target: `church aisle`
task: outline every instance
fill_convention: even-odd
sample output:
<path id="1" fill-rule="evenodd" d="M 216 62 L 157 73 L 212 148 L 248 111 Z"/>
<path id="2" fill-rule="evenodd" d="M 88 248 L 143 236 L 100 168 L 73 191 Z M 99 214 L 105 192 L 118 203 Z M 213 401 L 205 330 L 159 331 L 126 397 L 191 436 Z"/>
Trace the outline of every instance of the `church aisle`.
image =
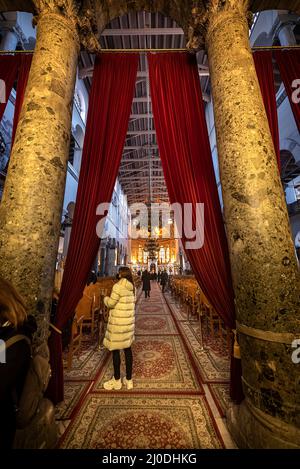
<path id="1" fill-rule="evenodd" d="M 102 384 L 113 375 L 111 354 L 104 350 L 95 350 L 95 346 L 86 342 L 79 358 L 74 360 L 74 365 L 71 371 L 66 373 L 66 400 L 57 409 L 57 416 L 62 435 L 59 444 L 59 448 L 118 448 L 122 449 L 135 448 L 235 448 L 225 426 L 223 417 L 228 401 L 228 381 L 224 378 L 226 371 L 222 372 L 215 368 L 214 358 L 219 365 L 217 351 L 214 356 L 211 347 L 204 352 L 199 351 L 199 340 L 197 345 L 197 324 L 188 322 L 183 311 L 175 304 L 169 294 L 163 296 L 157 283 L 152 281 L 151 298 L 146 300 L 141 294 L 137 304 L 135 341 L 133 345 L 134 365 L 133 371 L 134 389 L 128 392 L 124 387 L 119 391 L 105 391 Z M 219 354 L 221 362 L 226 359 Z"/>

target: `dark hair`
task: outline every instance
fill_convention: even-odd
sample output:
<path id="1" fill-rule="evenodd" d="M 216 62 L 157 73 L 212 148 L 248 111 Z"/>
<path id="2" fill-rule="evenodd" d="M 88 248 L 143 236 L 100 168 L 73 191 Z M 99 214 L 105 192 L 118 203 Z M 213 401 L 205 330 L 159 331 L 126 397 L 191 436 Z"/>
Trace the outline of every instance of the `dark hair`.
<path id="1" fill-rule="evenodd" d="M 7 281 L 0 277 L 0 324 L 4 324 L 7 320 L 16 328 L 22 325 L 27 318 L 27 316 L 25 308 L 25 304 L 23 299 L 11 283 Z"/>
<path id="2" fill-rule="evenodd" d="M 119 274 L 120 279 L 124 278 L 128 280 L 128 281 L 132 283 L 135 292 L 135 287 L 132 273 L 129 267 L 127 267 L 123 266 L 125 267 L 120 267 L 118 274 Z"/>

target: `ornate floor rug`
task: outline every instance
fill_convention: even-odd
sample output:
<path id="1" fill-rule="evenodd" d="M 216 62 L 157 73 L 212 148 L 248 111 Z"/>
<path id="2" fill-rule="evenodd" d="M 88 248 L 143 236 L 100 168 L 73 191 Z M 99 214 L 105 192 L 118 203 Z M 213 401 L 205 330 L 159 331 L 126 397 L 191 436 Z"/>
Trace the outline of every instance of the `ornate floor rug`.
<path id="1" fill-rule="evenodd" d="M 56 419 L 61 420 L 70 419 L 73 412 L 75 408 L 78 404 L 87 391 L 92 382 L 88 381 L 82 381 L 78 382 L 72 381 L 66 381 L 64 384 L 64 401 L 56 406 Z"/>
<path id="2" fill-rule="evenodd" d="M 133 449 L 140 448 L 155 449 L 222 448 L 223 444 L 220 436 L 217 431 L 204 398 L 186 397 L 171 397 L 165 396 L 155 397 L 141 396 L 129 397 L 111 393 L 107 396 L 91 394 L 88 395 L 77 415 L 70 424 L 66 433 L 59 444 L 61 448 L 76 449 L 80 448 L 99 449 L 104 448 Z"/>
<path id="3" fill-rule="evenodd" d="M 90 380 L 94 379 L 98 371 L 107 359 L 108 355 L 108 351 L 105 349 L 98 350 L 97 345 L 94 340 L 92 343 L 90 340 L 84 340 L 81 345 L 81 349 L 77 352 L 73 359 L 72 368 L 68 371 L 67 364 L 67 351 L 64 355 L 64 375 L 66 381 L 71 379 L 78 380 Z"/>
<path id="4" fill-rule="evenodd" d="M 163 315 L 169 315 L 169 312 L 164 304 L 160 301 L 161 302 L 157 302 L 146 300 L 145 301 L 145 302 L 138 305 L 136 313 L 137 317 L 142 314 L 147 314 L 151 313 Z"/>
<path id="5" fill-rule="evenodd" d="M 179 302 L 175 302 L 174 298 L 169 294 L 171 293 L 166 293 L 165 296 L 166 300 L 168 303 L 171 309 L 173 314 L 177 321 L 187 321 L 188 317 L 187 316 L 187 309 L 182 306 L 180 306 Z"/>
<path id="6" fill-rule="evenodd" d="M 168 293 L 163 296 L 158 285 L 154 283 L 152 287 L 150 300 L 145 300 L 141 294 L 137 303 L 135 341 L 133 345 L 134 364 L 133 369 L 134 388 L 128 392 L 124 387 L 118 392 L 105 391 L 102 384 L 113 376 L 112 357 L 107 350 L 98 350 L 95 341 L 84 341 L 81 349 L 74 359 L 72 369 L 65 371 L 65 402 L 56 407 L 57 418 L 60 422 L 63 433 L 59 444 L 60 448 L 174 448 L 222 448 L 224 445 L 218 429 L 218 420 L 210 408 L 201 383 L 208 383 L 209 387 L 205 392 L 210 392 L 217 406 L 219 418 L 223 417 L 229 402 L 228 386 L 229 374 L 229 362 L 222 345 L 205 337 L 206 351 L 201 350 L 201 342 L 199 338 L 199 324 L 187 322 L 186 312 L 178 307 Z M 125 374 L 124 358 L 122 353 L 121 362 L 121 374 Z"/>
<path id="7" fill-rule="evenodd" d="M 208 386 L 222 416 L 223 417 L 225 417 L 227 409 L 231 406 L 231 401 L 229 393 L 229 383 L 217 384 L 219 383 L 209 383 Z"/>
<path id="8" fill-rule="evenodd" d="M 161 392 L 173 390 L 189 392 L 202 391 L 202 387 L 197 374 L 192 367 L 190 362 L 189 357 L 179 336 L 160 336 L 156 335 L 155 337 L 149 336 L 137 336 L 132 348 L 133 354 L 134 371 L 133 375 L 135 391 L 142 390 L 147 390 L 151 391 L 160 390 Z M 108 362 L 104 367 L 98 378 L 95 386 L 92 390 L 103 390 L 103 383 L 113 375 L 112 358 Z M 123 375 L 125 375 L 124 364 L 122 368 Z"/>
<path id="9" fill-rule="evenodd" d="M 138 314 L 136 318 L 135 327 L 135 335 L 169 335 L 178 334 L 178 331 L 171 316 L 169 315 L 163 315 L 155 313 L 142 314 L 142 316 Z"/>
<path id="10" fill-rule="evenodd" d="M 203 340 L 204 350 L 202 349 L 200 340 L 195 333 L 194 327 L 188 321 L 183 321 L 179 323 L 179 327 L 182 333 L 185 337 L 189 345 L 189 348 L 198 366 L 203 382 L 220 382 L 229 381 L 230 367 L 229 357 L 226 355 L 220 355 L 220 349 L 219 345 L 212 349 L 212 345 L 207 345 Z"/>

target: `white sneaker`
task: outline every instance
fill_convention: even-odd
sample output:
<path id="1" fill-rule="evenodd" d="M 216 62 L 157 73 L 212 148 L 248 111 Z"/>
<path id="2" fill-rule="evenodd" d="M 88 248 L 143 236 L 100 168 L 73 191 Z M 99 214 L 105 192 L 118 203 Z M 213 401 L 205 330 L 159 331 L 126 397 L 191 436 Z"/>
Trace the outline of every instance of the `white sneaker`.
<path id="1" fill-rule="evenodd" d="M 103 385 L 104 389 L 109 390 L 119 390 L 122 388 L 122 384 L 121 379 L 117 380 L 116 381 L 114 377 L 108 381 L 106 381 Z"/>
<path id="2" fill-rule="evenodd" d="M 127 388 L 129 390 L 133 389 L 133 380 L 131 379 L 132 380 L 127 380 L 127 379 L 125 376 L 123 379 L 123 383 Z"/>

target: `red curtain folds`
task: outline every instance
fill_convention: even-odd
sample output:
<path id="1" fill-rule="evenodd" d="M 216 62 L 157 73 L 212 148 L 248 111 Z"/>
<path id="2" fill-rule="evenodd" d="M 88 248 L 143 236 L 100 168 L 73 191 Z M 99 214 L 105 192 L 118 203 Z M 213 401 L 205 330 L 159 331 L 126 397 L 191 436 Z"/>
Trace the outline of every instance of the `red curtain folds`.
<path id="1" fill-rule="evenodd" d="M 28 80 L 30 70 L 32 61 L 32 54 L 22 54 L 19 58 L 20 65 L 19 70 L 17 87 L 15 108 L 14 115 L 13 129 L 12 136 L 12 140 L 11 149 L 14 143 L 15 135 L 16 131 L 19 120 L 20 114 L 22 107 Z"/>
<path id="2" fill-rule="evenodd" d="M 275 58 L 279 67 L 280 72 L 292 109 L 299 132 L 300 132 L 300 64 L 300 50 L 282 50 L 278 51 L 275 51 Z"/>
<path id="3" fill-rule="evenodd" d="M 1 99 L 0 108 L 0 121 L 1 121 L 13 86 L 17 78 L 19 63 L 19 57 L 14 55 L 9 55 L 5 56 L 1 56 L 0 61 L 0 80 L 2 80 L 1 85 L 1 98 L 5 99 Z M 3 90 L 2 86 L 6 86 L 4 92 L 2 93 Z"/>
<path id="4" fill-rule="evenodd" d="M 197 203 L 204 203 L 205 211 L 205 219 L 204 228 L 205 240 L 202 248 L 193 250 L 184 249 L 200 286 L 210 302 L 229 328 L 235 329 L 235 308 L 228 249 L 216 183 L 204 111 L 197 65 L 195 56 L 185 53 L 165 53 L 163 54 L 149 54 L 148 58 L 153 112 L 158 143 L 166 182 L 171 203 L 192 203 L 195 209 Z M 240 361 L 233 358 L 231 369 L 231 396 L 234 401 L 239 402 L 243 399 L 241 380 L 241 366 Z M 183 236 L 182 240 L 184 246 L 187 238 Z"/>
<path id="5" fill-rule="evenodd" d="M 103 54 L 96 57 L 89 107 L 78 190 L 72 230 L 66 263 L 55 325 L 59 330 L 63 329 L 67 321 L 72 315 L 82 295 L 89 271 L 99 248 L 100 240 L 96 233 L 96 226 L 101 217 L 96 215 L 96 208 L 101 203 L 110 202 L 120 163 L 125 140 L 134 92 L 138 63 L 138 54 Z M 49 339 L 50 359 L 53 374 L 49 386 L 47 394 L 55 403 L 62 401 L 64 397 L 61 335 L 53 330 Z"/>
<path id="6" fill-rule="evenodd" d="M 279 136 L 278 121 L 276 97 L 275 88 L 273 68 L 272 55 L 272 51 L 260 51 L 253 54 L 256 71 L 268 119 L 277 158 L 279 171 L 281 167 L 280 160 L 280 147 Z"/>

